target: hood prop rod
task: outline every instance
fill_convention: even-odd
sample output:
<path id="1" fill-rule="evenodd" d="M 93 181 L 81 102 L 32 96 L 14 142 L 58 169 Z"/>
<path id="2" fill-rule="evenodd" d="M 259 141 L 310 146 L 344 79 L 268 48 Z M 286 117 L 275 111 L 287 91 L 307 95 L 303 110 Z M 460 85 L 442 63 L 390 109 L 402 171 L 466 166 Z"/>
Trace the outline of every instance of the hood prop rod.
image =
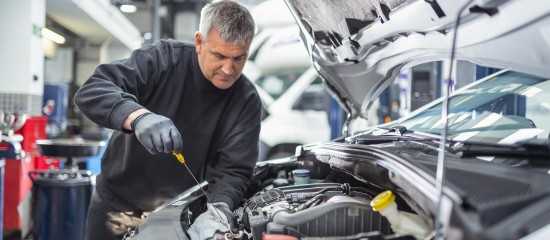
<path id="1" fill-rule="evenodd" d="M 445 97 L 442 106 L 442 118 L 444 122 L 444 127 L 441 136 L 437 162 L 436 181 L 437 195 L 438 193 L 435 220 L 435 240 L 444 239 L 441 235 L 442 225 L 442 204 L 444 195 L 443 190 L 445 182 L 445 154 L 444 150 L 447 142 L 448 130 L 449 99 L 453 84 L 452 81 L 452 77 L 456 48 L 458 29 L 460 25 L 461 15 L 466 9 L 474 0 L 469 0 L 466 4 L 462 6 L 458 12 L 456 20 L 455 29 L 452 42 L 450 61 L 450 65 L 446 86 Z M 448 219 L 445 219 L 445 223 L 448 225 Z"/>

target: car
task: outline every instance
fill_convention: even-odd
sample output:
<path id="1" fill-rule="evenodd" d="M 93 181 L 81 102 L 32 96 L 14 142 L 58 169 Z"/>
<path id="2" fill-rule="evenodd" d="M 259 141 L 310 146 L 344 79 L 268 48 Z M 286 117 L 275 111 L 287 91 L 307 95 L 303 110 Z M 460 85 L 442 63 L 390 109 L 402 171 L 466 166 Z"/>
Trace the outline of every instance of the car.
<path id="1" fill-rule="evenodd" d="M 258 162 L 247 193 L 241 204 L 233 213 L 240 232 L 236 235 L 221 233 L 215 237 L 240 239 L 548 239 L 550 231 L 550 121 L 550 26 L 550 2 L 535 0 L 513 1 L 500 0 L 376 1 L 286 0 L 301 30 L 301 37 L 326 88 L 349 114 L 348 127 L 357 119 L 367 120 L 372 103 L 403 69 L 419 64 L 443 59 L 472 61 L 478 64 L 503 70 L 454 90 L 452 69 L 444 73 L 449 77 L 442 97 L 395 121 L 364 129 L 348 129 L 341 138 L 298 146 L 294 156 Z M 147 217 L 141 225 L 129 232 L 127 239 L 188 239 L 187 229 L 206 208 L 207 199 L 202 189 L 208 190 L 208 183 L 202 182 L 165 204 Z"/>
<path id="2" fill-rule="evenodd" d="M 286 26 L 288 27 L 267 28 L 260 32 L 255 38 L 251 46 L 249 59 L 245 66 L 243 73 L 254 83 L 266 110 L 262 124 L 260 135 L 260 148 L 259 161 L 276 158 L 292 156 L 297 146 L 315 141 L 330 141 L 330 127 L 328 117 L 329 96 L 322 86 L 322 81 L 317 72 L 311 65 L 308 54 L 299 37 L 299 30 L 297 26 Z"/>

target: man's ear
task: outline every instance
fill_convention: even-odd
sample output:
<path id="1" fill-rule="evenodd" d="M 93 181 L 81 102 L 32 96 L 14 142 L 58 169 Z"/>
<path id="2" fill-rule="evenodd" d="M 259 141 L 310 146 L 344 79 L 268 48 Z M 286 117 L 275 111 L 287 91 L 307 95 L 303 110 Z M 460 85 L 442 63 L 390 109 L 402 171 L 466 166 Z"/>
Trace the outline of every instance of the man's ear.
<path id="1" fill-rule="evenodd" d="M 194 37 L 196 49 L 197 54 L 200 54 L 202 50 L 202 43 L 203 45 L 202 37 L 201 33 L 197 31 L 195 34 L 195 37 Z"/>

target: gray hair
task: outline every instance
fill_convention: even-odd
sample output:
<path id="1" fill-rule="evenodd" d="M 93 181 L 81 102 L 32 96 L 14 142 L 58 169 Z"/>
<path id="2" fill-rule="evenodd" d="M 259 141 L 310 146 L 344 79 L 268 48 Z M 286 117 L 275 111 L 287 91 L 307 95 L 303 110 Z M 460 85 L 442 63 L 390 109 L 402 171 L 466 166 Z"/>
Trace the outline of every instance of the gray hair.
<path id="1" fill-rule="evenodd" d="M 234 0 L 219 0 L 205 6 L 201 12 L 201 17 L 199 25 L 199 32 L 201 33 L 203 41 L 207 41 L 206 34 L 214 28 L 219 32 L 220 36 L 225 42 L 239 44 L 247 44 L 254 36 L 256 30 L 256 26 L 253 17 L 245 6 Z"/>

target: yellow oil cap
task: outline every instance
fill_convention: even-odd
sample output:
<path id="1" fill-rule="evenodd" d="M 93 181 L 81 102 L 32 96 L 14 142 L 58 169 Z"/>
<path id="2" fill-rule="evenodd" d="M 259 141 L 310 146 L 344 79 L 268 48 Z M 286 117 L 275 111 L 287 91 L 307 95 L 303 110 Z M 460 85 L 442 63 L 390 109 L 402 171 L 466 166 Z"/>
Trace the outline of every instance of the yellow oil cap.
<path id="1" fill-rule="evenodd" d="M 383 192 L 378 195 L 372 200 L 370 204 L 371 206 L 375 211 L 379 211 L 385 208 L 391 204 L 395 199 L 395 195 L 389 190 Z"/>

